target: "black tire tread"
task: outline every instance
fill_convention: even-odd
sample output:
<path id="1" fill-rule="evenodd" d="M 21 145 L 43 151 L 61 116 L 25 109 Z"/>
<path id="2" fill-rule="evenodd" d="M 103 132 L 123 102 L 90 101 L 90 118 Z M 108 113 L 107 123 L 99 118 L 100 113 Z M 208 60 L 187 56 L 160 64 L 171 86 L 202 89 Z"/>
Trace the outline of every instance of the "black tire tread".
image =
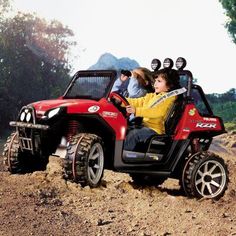
<path id="1" fill-rule="evenodd" d="M 64 160 L 64 162 L 65 178 L 74 182 L 81 184 L 81 186 L 85 186 L 88 185 L 91 187 L 95 187 L 97 186 L 92 186 L 88 179 L 87 170 L 89 152 L 93 144 L 93 143 L 98 142 L 102 143 L 102 142 L 101 138 L 96 135 L 87 133 L 81 133 L 76 135 L 75 135 L 71 138 L 70 143 L 67 149 L 67 154 Z M 75 163 L 76 169 L 75 167 L 76 172 L 74 176 L 73 171 L 73 160 L 75 157 Z M 79 146 L 78 144 L 79 141 Z"/>
<path id="2" fill-rule="evenodd" d="M 200 152 L 195 154 L 191 157 L 188 160 L 183 171 L 182 178 L 182 185 L 183 189 L 187 196 L 201 198 L 196 192 L 194 187 L 194 183 L 192 181 L 192 176 L 197 168 L 198 168 L 200 164 L 204 162 L 204 160 L 211 159 L 213 159 L 217 161 L 222 165 L 226 172 L 226 185 L 222 192 L 220 192 L 216 197 L 215 195 L 214 199 L 217 200 L 222 197 L 227 189 L 227 185 L 229 180 L 228 176 L 228 172 L 227 165 L 225 164 L 223 159 L 217 155 L 208 151 L 204 152 Z"/>
<path id="3" fill-rule="evenodd" d="M 22 168 L 21 163 L 19 159 L 20 151 L 20 146 L 18 137 L 16 133 L 14 131 L 7 139 L 6 144 L 5 142 L 3 153 L 2 153 L 4 161 L 4 165 L 7 169 L 7 170 L 13 174 L 22 172 Z M 8 157 L 9 155 L 9 159 Z"/>

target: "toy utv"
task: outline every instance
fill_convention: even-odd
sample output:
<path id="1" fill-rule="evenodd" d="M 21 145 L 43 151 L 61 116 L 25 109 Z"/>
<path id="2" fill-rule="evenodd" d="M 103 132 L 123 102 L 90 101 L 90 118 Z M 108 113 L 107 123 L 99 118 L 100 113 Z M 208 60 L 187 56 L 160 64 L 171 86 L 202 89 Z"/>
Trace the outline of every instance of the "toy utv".
<path id="1" fill-rule="evenodd" d="M 179 74 L 182 88 L 186 88 L 186 92 L 178 96 L 165 121 L 165 134 L 152 136 L 146 143 L 140 143 L 136 151 L 124 151 L 123 146 L 127 132 L 131 129 L 129 119 L 123 107 L 128 104 L 126 99 L 120 95 L 110 91 L 117 77 L 117 72 L 113 70 L 89 70 L 79 71 L 74 75 L 65 92 L 62 96 L 54 100 L 46 100 L 33 103 L 22 107 L 16 120 L 9 123 L 17 130 L 12 133 L 6 142 L 3 153 L 5 165 L 11 173 L 22 173 L 45 168 L 48 162 L 48 156 L 53 155 L 64 159 L 65 179 L 78 183 L 84 186 L 97 187 L 100 183 L 105 169 L 121 172 L 128 173 L 136 184 L 149 184 L 160 185 L 168 178 L 178 179 L 181 187 L 189 197 L 219 199 L 224 193 L 227 188 L 228 180 L 228 171 L 223 159 L 208 150 L 214 136 L 219 135 L 226 132 L 221 118 L 214 115 L 201 87 L 193 83 L 193 77 L 191 71 L 185 70 L 186 60 L 180 57 L 176 61 L 176 68 Z M 154 59 L 151 66 L 155 73 L 160 67 L 159 59 Z M 172 68 L 174 63 L 171 59 L 167 57 L 162 66 Z M 116 103 L 114 98 L 119 98 L 123 104 Z"/>

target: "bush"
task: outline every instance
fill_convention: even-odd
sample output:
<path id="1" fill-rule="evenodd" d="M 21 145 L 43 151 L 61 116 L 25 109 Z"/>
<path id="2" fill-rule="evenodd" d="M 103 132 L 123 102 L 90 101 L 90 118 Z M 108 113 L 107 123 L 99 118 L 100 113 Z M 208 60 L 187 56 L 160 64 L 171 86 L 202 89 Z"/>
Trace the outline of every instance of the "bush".
<path id="1" fill-rule="evenodd" d="M 224 124 L 227 131 L 235 131 L 236 133 L 236 121 L 235 123 L 231 122 L 228 122 Z"/>

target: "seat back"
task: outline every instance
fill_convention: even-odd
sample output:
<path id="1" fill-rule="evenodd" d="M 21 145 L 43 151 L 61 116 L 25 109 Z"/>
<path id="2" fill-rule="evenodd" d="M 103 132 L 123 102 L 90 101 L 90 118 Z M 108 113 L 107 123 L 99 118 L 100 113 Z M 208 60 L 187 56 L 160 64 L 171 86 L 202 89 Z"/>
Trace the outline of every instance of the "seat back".
<path id="1" fill-rule="evenodd" d="M 182 95 L 178 95 L 178 96 L 174 103 L 168 112 L 167 117 L 165 121 L 165 131 L 167 135 L 171 135 L 174 134 L 175 129 L 178 123 L 183 112 L 185 102 L 184 101 L 184 95 L 180 94 Z"/>

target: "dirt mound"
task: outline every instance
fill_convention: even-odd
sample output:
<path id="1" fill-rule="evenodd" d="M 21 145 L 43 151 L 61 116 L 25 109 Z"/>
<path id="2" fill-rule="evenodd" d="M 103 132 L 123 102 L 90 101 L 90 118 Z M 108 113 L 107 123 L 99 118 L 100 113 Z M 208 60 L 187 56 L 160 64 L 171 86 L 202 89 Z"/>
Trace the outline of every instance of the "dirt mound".
<path id="1" fill-rule="evenodd" d="M 236 155 L 236 134 L 234 132 L 230 132 L 232 133 L 223 134 L 214 138 L 212 143 L 211 146 L 211 150 L 222 153 L 226 152 L 227 153 Z"/>
<path id="2" fill-rule="evenodd" d="M 0 235 L 68 235 L 167 235 L 236 235 L 236 229 L 236 162 L 234 152 L 234 147 L 228 148 L 234 137 L 222 136 L 223 140 L 217 138 L 211 148 L 226 160 L 230 174 L 230 181 L 228 189 L 223 197 L 218 201 L 189 199 L 182 194 L 177 180 L 169 179 L 160 187 L 146 186 L 138 186 L 133 183 L 129 175 L 105 170 L 104 178 L 100 187 L 95 189 L 87 187 L 83 188 L 78 184 L 65 181 L 62 177 L 63 171 L 60 159 L 51 156 L 46 170 L 23 175 L 11 175 L 3 170 L 1 163 L 0 166 Z"/>

